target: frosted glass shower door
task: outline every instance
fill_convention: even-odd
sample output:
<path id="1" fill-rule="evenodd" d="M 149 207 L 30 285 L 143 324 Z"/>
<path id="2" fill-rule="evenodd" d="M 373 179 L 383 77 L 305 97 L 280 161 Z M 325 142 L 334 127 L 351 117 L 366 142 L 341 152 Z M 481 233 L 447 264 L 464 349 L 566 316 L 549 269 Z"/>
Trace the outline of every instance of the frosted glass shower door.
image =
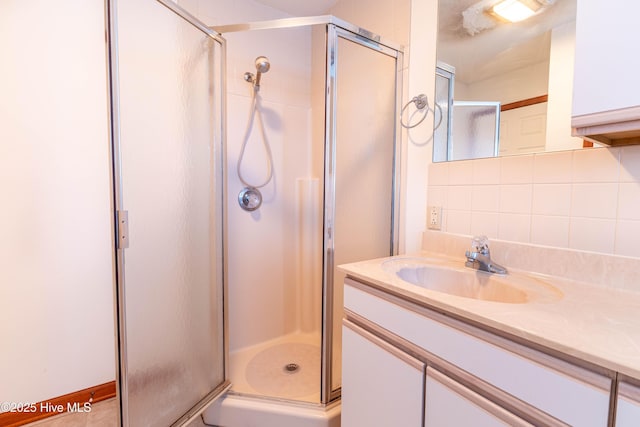
<path id="1" fill-rule="evenodd" d="M 177 6 L 166 6 L 154 0 L 118 1 L 116 10 L 117 56 L 116 103 L 119 113 L 115 154 L 116 186 L 119 232 L 118 273 L 120 367 L 119 379 L 123 426 L 160 426 L 179 425 L 202 410 L 207 403 L 226 388 L 222 225 L 222 80 L 224 41 L 194 20 Z"/>
<path id="2" fill-rule="evenodd" d="M 397 93 L 396 88 L 401 61 L 401 53 L 345 31 L 336 31 L 335 52 L 328 57 L 335 58 L 335 70 L 330 70 L 329 75 L 335 75 L 335 80 L 331 82 L 334 89 L 331 105 L 334 111 L 335 131 L 333 142 L 329 144 L 327 158 L 333 162 L 327 173 L 328 181 L 325 186 L 327 209 L 331 214 L 325 224 L 325 239 L 328 260 L 325 260 L 325 276 L 333 279 L 324 286 L 330 286 L 332 295 L 330 385 L 332 397 L 336 395 L 341 385 L 341 320 L 343 316 L 343 287 L 344 275 L 335 268 L 341 264 L 388 256 L 396 252 L 397 236 L 396 231 L 395 192 L 397 163 L 396 126 Z"/>

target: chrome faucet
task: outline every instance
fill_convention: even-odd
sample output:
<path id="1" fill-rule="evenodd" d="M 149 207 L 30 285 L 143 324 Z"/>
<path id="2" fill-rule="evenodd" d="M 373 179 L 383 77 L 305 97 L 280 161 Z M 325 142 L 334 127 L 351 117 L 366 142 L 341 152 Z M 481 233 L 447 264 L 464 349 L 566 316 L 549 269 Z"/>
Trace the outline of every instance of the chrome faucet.
<path id="1" fill-rule="evenodd" d="M 491 260 L 490 251 L 488 244 L 488 238 L 485 236 L 477 236 L 472 239 L 470 251 L 469 249 L 465 253 L 467 260 L 464 266 L 475 269 L 492 273 L 503 274 L 507 274 L 507 270 L 503 267 Z"/>

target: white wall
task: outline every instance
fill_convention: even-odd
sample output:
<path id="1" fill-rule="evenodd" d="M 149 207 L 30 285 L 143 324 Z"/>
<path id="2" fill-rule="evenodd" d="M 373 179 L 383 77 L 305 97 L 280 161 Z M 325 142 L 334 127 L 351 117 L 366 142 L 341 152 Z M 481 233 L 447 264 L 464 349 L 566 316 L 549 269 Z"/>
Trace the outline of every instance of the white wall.
<path id="1" fill-rule="evenodd" d="M 468 98 L 459 98 L 456 93 L 455 100 L 467 100 L 498 101 L 504 104 L 535 97 L 547 94 L 548 89 L 549 71 L 549 62 L 545 61 L 523 68 L 508 72 L 480 81 L 468 84 L 465 93 Z"/>
<path id="2" fill-rule="evenodd" d="M 3 207 L 0 212 L 0 324 L 4 327 L 0 366 L 0 402 L 36 402 L 115 380 L 112 250 L 107 99 L 104 27 L 104 4 L 102 0 L 70 0 L 59 2 L 40 0 L 0 2 L 0 54 L 3 59 L 0 75 L 0 189 Z"/>
<path id="3" fill-rule="evenodd" d="M 402 251 L 406 253 L 416 252 L 421 246 L 421 236 L 427 222 L 426 209 L 426 192 L 428 165 L 432 162 L 433 140 L 432 142 L 433 117 L 429 116 L 421 125 L 405 133 L 403 149 L 404 154 L 403 159 L 407 162 L 403 165 L 402 216 L 402 230 L 403 236 Z M 405 101 L 420 93 L 427 94 L 432 101 L 435 89 L 435 70 L 436 58 L 437 0 L 411 0 L 411 13 L 410 38 L 408 43 L 409 61 L 409 66 L 406 73 L 406 84 Z"/>
<path id="4" fill-rule="evenodd" d="M 338 0 L 332 8 L 328 11 L 329 13 L 379 35 L 385 39 L 406 47 L 405 51 L 407 54 L 410 41 L 411 9 L 411 0 L 396 0 L 392 1 L 384 0 Z"/>
<path id="5" fill-rule="evenodd" d="M 547 117 L 546 151 L 552 151 L 581 148 L 583 144 L 582 138 L 571 137 L 571 122 L 573 98 L 573 84 L 575 49 L 575 34 L 576 22 L 572 21 L 553 29 L 551 39 Z"/>

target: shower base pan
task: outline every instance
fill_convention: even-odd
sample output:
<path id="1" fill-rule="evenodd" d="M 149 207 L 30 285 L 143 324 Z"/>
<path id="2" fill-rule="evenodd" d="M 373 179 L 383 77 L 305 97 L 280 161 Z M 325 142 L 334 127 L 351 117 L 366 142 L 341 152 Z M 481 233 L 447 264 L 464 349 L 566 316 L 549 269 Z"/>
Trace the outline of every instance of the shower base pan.
<path id="1" fill-rule="evenodd" d="M 206 423 L 214 426 L 227 427 L 340 427 L 341 402 L 336 402 L 326 406 L 319 403 L 320 399 L 320 338 L 318 334 L 293 333 L 234 352 L 230 356 L 230 378 L 233 388 L 227 395 L 220 399 L 204 412 L 203 416 Z"/>
<path id="2" fill-rule="evenodd" d="M 320 402 L 320 384 L 321 380 L 320 371 L 320 336 L 316 334 L 308 334 L 294 333 L 231 353 L 230 358 L 230 380 L 232 384 L 232 390 L 235 394 L 246 395 L 252 395 L 279 400 L 290 400 L 306 402 L 316 404 Z"/>

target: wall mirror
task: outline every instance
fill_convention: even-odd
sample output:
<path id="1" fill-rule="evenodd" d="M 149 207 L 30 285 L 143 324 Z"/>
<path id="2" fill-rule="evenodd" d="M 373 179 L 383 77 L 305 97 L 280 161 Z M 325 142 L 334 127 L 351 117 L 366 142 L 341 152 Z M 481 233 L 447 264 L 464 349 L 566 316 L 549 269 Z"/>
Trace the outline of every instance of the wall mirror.
<path id="1" fill-rule="evenodd" d="M 536 10 L 532 17 L 516 22 L 510 22 L 496 15 L 493 9 L 501 0 L 439 0 L 435 102 L 441 107 L 443 119 L 434 136 L 434 162 L 583 148 L 583 140 L 571 136 L 571 120 L 575 31 L 576 0 L 520 0 Z"/>

